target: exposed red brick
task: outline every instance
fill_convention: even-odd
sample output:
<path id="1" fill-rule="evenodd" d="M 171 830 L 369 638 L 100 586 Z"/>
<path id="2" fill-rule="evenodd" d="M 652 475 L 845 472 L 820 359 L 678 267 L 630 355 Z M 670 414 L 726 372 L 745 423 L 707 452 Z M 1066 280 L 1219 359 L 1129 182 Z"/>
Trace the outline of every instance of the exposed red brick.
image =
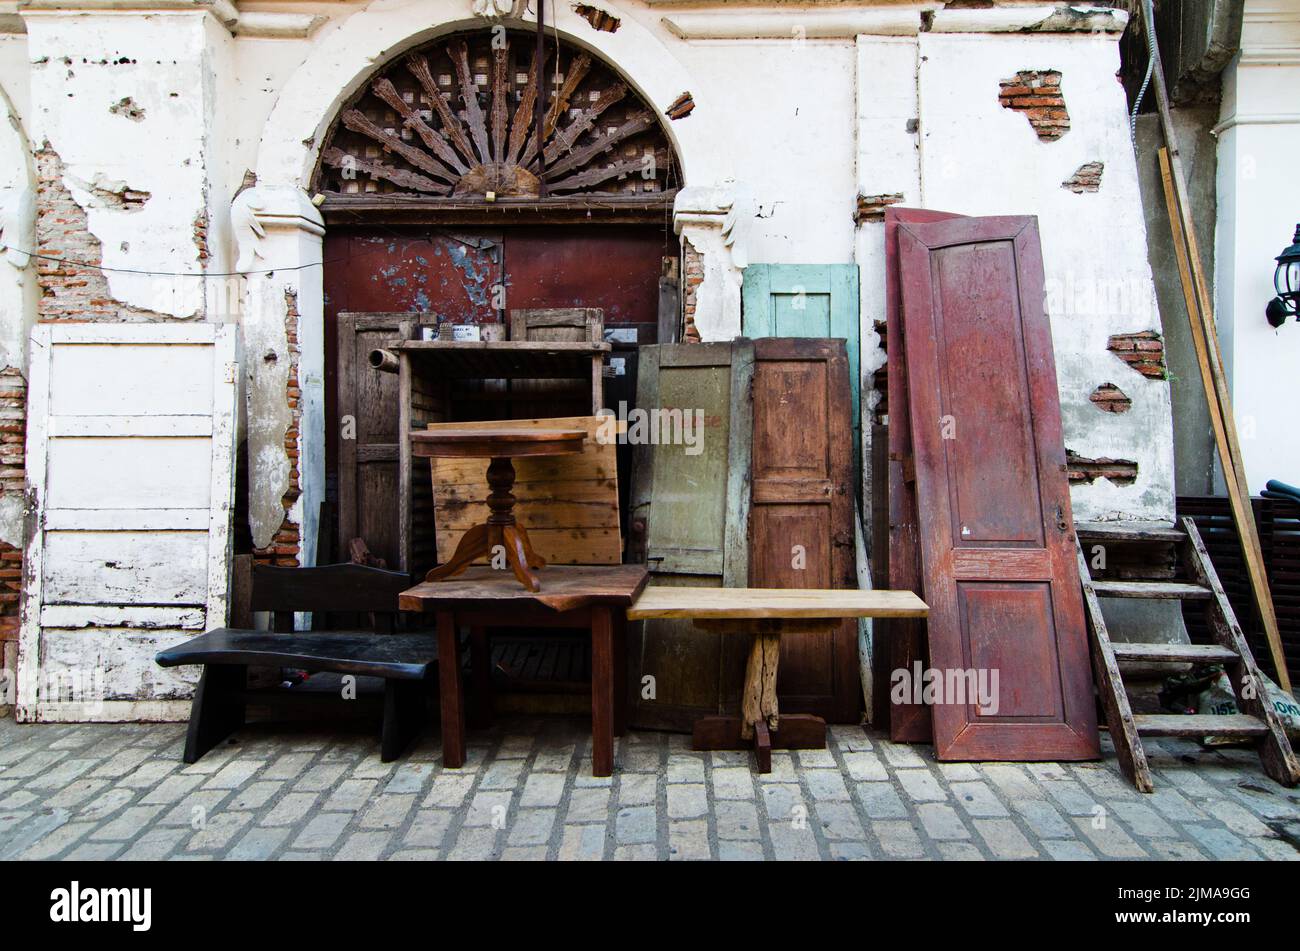
<path id="1" fill-rule="evenodd" d="M 1168 376 L 1164 358 L 1164 348 L 1163 341 L 1159 333 L 1150 330 L 1136 333 L 1113 335 L 1108 339 L 1108 349 L 1137 372 L 1149 378 L 1164 379 Z"/>
<path id="2" fill-rule="evenodd" d="M 1088 192 L 1095 192 L 1099 191 L 1105 163 L 1098 161 L 1084 163 L 1068 178 L 1062 182 L 1062 187 L 1077 194 Z"/>
<path id="3" fill-rule="evenodd" d="M 1102 411 L 1117 414 L 1127 412 L 1131 407 L 1133 401 L 1113 383 L 1104 383 L 1096 388 L 1090 395 L 1090 400 Z"/>
<path id="4" fill-rule="evenodd" d="M 300 481 L 297 460 L 299 456 L 301 413 L 296 397 L 300 394 L 299 377 L 300 349 L 297 332 L 299 316 L 296 293 L 287 290 L 285 297 L 286 308 L 285 323 L 290 365 L 286 393 L 291 411 L 291 422 L 285 434 L 284 447 L 291 464 L 288 488 L 281 500 L 287 515 L 267 546 L 253 551 L 254 563 L 290 567 L 297 566 L 300 552 L 300 538 L 298 526 L 290 520 L 288 514 L 301 494 Z"/>
<path id="5" fill-rule="evenodd" d="M 1068 479 L 1071 484 L 1091 484 L 1099 478 L 1104 478 L 1118 485 L 1131 485 L 1137 480 L 1138 468 L 1136 461 L 1104 457 L 1100 458 L 1086 458 L 1067 448 Z"/>
<path id="6" fill-rule="evenodd" d="M 1049 142 L 1057 140 L 1070 129 L 1070 120 L 1065 101 L 1060 89 L 1061 72 L 1053 70 L 1021 70 L 1013 77 L 1000 81 L 999 102 L 1004 107 L 1024 114 L 1041 141 Z"/>

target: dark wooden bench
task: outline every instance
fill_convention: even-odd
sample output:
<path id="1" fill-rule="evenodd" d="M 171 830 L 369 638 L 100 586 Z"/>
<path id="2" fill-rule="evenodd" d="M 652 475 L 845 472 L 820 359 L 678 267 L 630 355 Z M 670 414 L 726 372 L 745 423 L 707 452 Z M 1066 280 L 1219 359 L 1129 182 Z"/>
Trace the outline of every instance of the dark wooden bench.
<path id="1" fill-rule="evenodd" d="M 249 688 L 249 667 L 292 668 L 306 671 L 383 679 L 382 761 L 395 760 L 428 722 L 427 694 L 436 684 L 436 637 L 431 633 L 395 633 L 399 593 L 410 586 L 409 575 L 360 565 L 343 564 L 311 568 L 252 567 L 248 611 L 272 611 L 274 631 L 233 628 L 216 629 L 157 653 L 155 662 L 164 667 L 203 665 L 203 672 L 195 693 L 183 759 L 191 764 L 243 725 L 249 703 L 275 705 L 294 690 Z M 294 612 L 370 614 L 372 631 L 293 632 Z"/>

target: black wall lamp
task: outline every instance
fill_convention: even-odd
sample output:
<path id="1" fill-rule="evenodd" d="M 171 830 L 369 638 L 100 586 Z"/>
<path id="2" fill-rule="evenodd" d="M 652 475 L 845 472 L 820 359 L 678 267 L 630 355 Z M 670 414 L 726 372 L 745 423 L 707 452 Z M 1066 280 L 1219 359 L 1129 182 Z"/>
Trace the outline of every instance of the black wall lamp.
<path id="1" fill-rule="evenodd" d="M 1269 323 L 1275 328 L 1281 327 L 1289 315 L 1295 315 L 1300 309 L 1300 225 L 1297 225 L 1292 245 L 1284 250 L 1276 259 L 1277 263 L 1274 279 L 1275 288 L 1278 296 L 1269 302 L 1266 309 L 1266 315 Z"/>

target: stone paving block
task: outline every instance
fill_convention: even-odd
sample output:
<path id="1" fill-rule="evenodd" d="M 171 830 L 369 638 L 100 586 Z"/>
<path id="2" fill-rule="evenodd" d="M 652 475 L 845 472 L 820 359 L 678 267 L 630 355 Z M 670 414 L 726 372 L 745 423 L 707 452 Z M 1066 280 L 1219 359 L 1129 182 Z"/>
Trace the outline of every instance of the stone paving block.
<path id="1" fill-rule="evenodd" d="M 784 861 L 799 860 L 814 860 L 821 857 L 815 834 L 809 824 L 805 822 L 800 827 L 790 822 L 771 823 L 769 830 L 775 859 Z"/>
<path id="2" fill-rule="evenodd" d="M 325 763 L 310 767 L 293 786 L 294 790 L 298 792 L 320 792 L 332 788 L 346 772 L 347 766 L 337 763 Z"/>
<path id="3" fill-rule="evenodd" d="M 544 807 L 555 807 L 559 805 L 565 792 L 565 775 L 557 773 L 534 773 L 529 775 L 525 781 L 519 805 L 525 808 Z"/>
<path id="4" fill-rule="evenodd" d="M 851 804 L 843 802 L 817 802 L 814 807 L 815 814 L 821 825 L 823 836 L 828 840 L 860 840 L 864 838 L 864 831 L 856 810 Z"/>
<path id="5" fill-rule="evenodd" d="M 970 839 L 970 833 L 961 818 L 952 806 L 939 803 L 925 803 L 917 807 L 917 814 L 927 835 L 936 840 Z"/>
<path id="6" fill-rule="evenodd" d="M 719 838 L 729 840 L 757 839 L 761 836 L 762 821 L 759 816 L 758 809 L 754 802 L 745 800 L 721 800 L 714 804 L 715 829 Z"/>
<path id="7" fill-rule="evenodd" d="M 586 789 L 574 789 L 570 792 L 566 822 L 573 823 L 598 822 L 603 823 L 608 822 L 611 793 L 610 788 L 590 788 Z"/>
<path id="8" fill-rule="evenodd" d="M 668 829 L 669 844 L 668 848 L 670 860 L 709 860 L 712 856 L 708 833 L 708 823 L 703 820 L 678 820 L 669 822 Z"/>
<path id="9" fill-rule="evenodd" d="M 773 822 L 792 820 L 796 808 L 803 808 L 805 817 L 807 812 L 802 789 L 796 784 L 773 784 L 762 786 L 761 791 L 767 817 Z"/>
<path id="10" fill-rule="evenodd" d="M 87 803 L 77 812 L 81 818 L 95 820 L 106 817 L 134 799 L 137 794 L 135 790 L 120 787 L 107 790 Z"/>
<path id="11" fill-rule="evenodd" d="M 653 773 L 624 773 L 619 778 L 618 802 L 622 806 L 648 805 L 655 802 L 657 797 L 657 775 Z"/>
<path id="12" fill-rule="evenodd" d="M 829 727 L 830 741 L 839 749 L 846 752 L 854 752 L 871 750 L 873 746 L 871 739 L 863 728 L 855 725 L 834 724 Z"/>
<path id="13" fill-rule="evenodd" d="M 142 829 L 151 824 L 152 820 L 160 813 L 163 807 L 159 805 L 141 806 L 131 806 L 124 810 L 115 818 L 97 828 L 90 838 L 97 840 L 111 840 L 120 841 L 134 838 Z"/>
<path id="14" fill-rule="evenodd" d="M 983 818 L 997 818 L 1009 816 L 1008 810 L 983 781 L 950 783 L 949 790 L 952 796 L 970 816 Z"/>
<path id="15" fill-rule="evenodd" d="M 708 810 L 708 798 L 706 785 L 702 783 L 679 783 L 667 785 L 667 811 L 670 819 L 688 819 L 697 818 L 706 814 Z"/>
<path id="16" fill-rule="evenodd" d="M 417 797 L 413 794 L 399 794 L 393 795 L 384 793 L 374 799 L 361 815 L 359 824 L 362 829 L 393 829 L 400 826 L 415 803 Z"/>
<path id="17" fill-rule="evenodd" d="M 801 769 L 838 769 L 839 765 L 830 749 L 816 749 L 812 750 L 799 750 L 794 753 L 797 764 Z"/>
<path id="18" fill-rule="evenodd" d="M 860 841 L 834 841 L 829 843 L 828 850 L 830 859 L 834 861 L 870 861 L 873 857 L 871 850 L 867 843 Z"/>
<path id="19" fill-rule="evenodd" d="M 539 809 L 519 809 L 508 826 L 507 844 L 512 846 L 545 845 L 548 841 L 557 816 L 557 810 L 545 808 Z"/>
<path id="20" fill-rule="evenodd" d="M 1177 831 L 1148 806 L 1140 802 L 1111 802 L 1109 806 L 1114 815 L 1121 819 L 1133 834 L 1143 837 L 1177 837 Z"/>
<path id="21" fill-rule="evenodd" d="M 379 784 L 379 780 L 367 779 L 347 779 L 339 783 L 325 801 L 322 808 L 328 811 L 357 811 L 367 804 L 374 796 Z"/>
<path id="22" fill-rule="evenodd" d="M 43 836 L 18 854 L 19 858 L 27 860 L 46 860 L 56 858 L 91 832 L 95 827 L 95 823 L 82 822 L 64 824 Z"/>
<path id="23" fill-rule="evenodd" d="M 264 806 L 284 788 L 285 783 L 281 781 L 257 781 L 234 795 L 228 805 L 230 809 L 238 810 L 259 809 Z"/>
<path id="24" fill-rule="evenodd" d="M 761 861 L 765 859 L 765 855 L 761 842 L 754 840 L 721 840 L 718 844 L 718 858 L 722 861 Z"/>
<path id="25" fill-rule="evenodd" d="M 1022 818 L 1033 834 L 1042 839 L 1074 838 L 1076 834 L 1074 827 L 1064 819 L 1053 805 L 1045 800 L 1030 799 L 1028 800 L 1015 800 L 1011 803 L 1014 809 Z"/>
<path id="26" fill-rule="evenodd" d="M 404 762 L 396 767 L 384 788 L 385 794 L 418 794 L 423 795 L 431 782 L 434 770 L 433 764 L 428 763 Z"/>
<path id="27" fill-rule="evenodd" d="M 659 858 L 656 846 L 649 844 L 620 845 L 615 849 L 613 857 L 615 861 L 654 861 Z"/>
<path id="28" fill-rule="evenodd" d="M 1204 809 L 1238 835 L 1251 837 L 1269 835 L 1270 831 L 1267 826 L 1237 802 L 1228 800 L 1214 800 L 1205 804 Z"/>
<path id="29" fill-rule="evenodd" d="M 842 775 L 838 769 L 826 769 L 802 769 L 802 776 L 805 784 L 815 801 L 848 801 L 851 797 Z"/>
<path id="30" fill-rule="evenodd" d="M 510 808 L 514 793 L 504 790 L 477 791 L 472 800 L 464 821 L 466 827 L 492 826 L 497 829 L 505 828 L 510 820 Z"/>
<path id="31" fill-rule="evenodd" d="M 793 753 L 788 751 L 772 751 L 772 769 L 770 773 L 760 774 L 756 777 L 760 784 L 772 782 L 777 783 L 797 783 L 797 767 Z"/>
<path id="32" fill-rule="evenodd" d="M 192 828 L 198 828 L 214 813 L 219 809 L 230 794 L 223 790 L 200 790 L 188 796 L 169 810 L 157 820 L 156 824 L 162 826 L 188 826 Z"/>
<path id="33" fill-rule="evenodd" d="M 168 858 L 179 845 L 192 834 L 188 828 L 155 828 L 143 833 L 118 856 L 119 860 L 136 861 L 158 861 Z"/>
<path id="34" fill-rule="evenodd" d="M 938 763 L 938 767 L 941 775 L 948 783 L 965 782 L 977 782 L 982 778 L 975 766 L 970 763 Z"/>
<path id="35" fill-rule="evenodd" d="M 948 795 L 938 781 L 928 770 L 914 769 L 901 769 L 894 773 L 907 796 L 914 802 L 940 802 L 947 799 Z"/>
<path id="36" fill-rule="evenodd" d="M 490 828 L 463 828 L 454 845 L 447 855 L 448 859 L 455 861 L 480 861 L 496 857 L 498 831 Z"/>
<path id="37" fill-rule="evenodd" d="M 914 768 L 927 768 L 927 763 L 911 746 L 904 744 L 896 744 L 886 740 L 881 740 L 877 745 L 876 749 L 880 751 L 886 761 L 893 767 L 901 769 Z"/>
<path id="38" fill-rule="evenodd" d="M 290 753 L 280 754 L 270 761 L 261 778 L 270 780 L 289 780 L 298 777 L 314 758 L 314 753 L 302 752 L 304 753 Z"/>
<path id="39" fill-rule="evenodd" d="M 1084 818 L 1074 818 L 1075 825 L 1090 843 L 1095 848 L 1103 855 L 1112 858 L 1141 858 L 1147 855 L 1144 849 L 1130 837 L 1113 817 L 1104 817 L 1105 822 Z"/>
<path id="40" fill-rule="evenodd" d="M 843 753 L 844 765 L 850 778 L 855 781 L 883 781 L 888 779 L 888 773 L 884 765 L 876 754 L 870 751 L 855 751 Z"/>
<path id="41" fill-rule="evenodd" d="M 261 818 L 258 824 L 266 826 L 292 825 L 302 820 L 315 805 L 320 797 L 315 793 L 307 793 L 291 792 L 278 801 L 270 811 Z"/>
<path id="42" fill-rule="evenodd" d="M 228 851 L 224 857 L 231 860 L 252 861 L 269 859 L 287 840 L 290 830 L 283 827 L 257 827 L 250 830 Z"/>
<path id="43" fill-rule="evenodd" d="M 922 858 L 926 853 L 916 830 L 909 821 L 899 820 L 876 820 L 871 823 L 873 833 L 885 855 L 895 858 Z"/>
<path id="44" fill-rule="evenodd" d="M 224 849 L 252 820 L 254 814 L 247 812 L 223 812 L 206 819 L 203 824 L 191 837 L 186 845 L 187 851 L 203 851 Z"/>
<path id="45" fill-rule="evenodd" d="M 1041 784 L 1058 807 L 1069 816 L 1093 816 L 1098 804 L 1079 784 L 1067 779 L 1041 781 Z"/>
<path id="46" fill-rule="evenodd" d="M 204 782 L 205 777 L 201 775 L 193 775 L 175 774 L 165 778 L 141 797 L 140 802 L 146 804 L 173 803 L 178 801 L 196 789 Z"/>
<path id="47" fill-rule="evenodd" d="M 603 858 L 606 840 L 605 827 L 590 825 L 566 825 L 563 830 L 558 855 L 558 859 L 570 861 L 597 861 Z"/>
<path id="48" fill-rule="evenodd" d="M 319 813 L 311 818 L 293 841 L 293 848 L 301 850 L 317 850 L 326 849 L 334 845 L 352 818 L 348 813 Z"/>
<path id="49" fill-rule="evenodd" d="M 857 784 L 855 791 L 857 797 L 868 817 L 875 819 L 885 819 L 900 818 L 907 815 L 907 809 L 897 791 L 890 782 L 866 782 Z"/>
<path id="50" fill-rule="evenodd" d="M 1158 785 L 1154 791 L 1146 797 L 1148 802 L 1166 818 L 1178 822 L 1208 820 L 1208 815 L 1174 788 Z"/>
<path id="51" fill-rule="evenodd" d="M 448 810 L 434 809 L 420 809 L 416 813 L 406 831 L 403 841 L 403 845 L 425 849 L 437 849 L 443 845 L 448 831 L 456 814 Z"/>
<path id="52" fill-rule="evenodd" d="M 226 764 L 204 784 L 204 788 L 233 790 L 242 786 L 251 779 L 254 774 L 266 764 L 261 761 L 239 759 Z"/>
<path id="53" fill-rule="evenodd" d="M 1200 823 L 1184 823 L 1183 827 L 1213 858 L 1223 860 L 1255 860 L 1261 856 L 1249 844 L 1229 830 Z"/>
<path id="54" fill-rule="evenodd" d="M 1014 822 L 1008 819 L 974 819 L 973 824 L 977 832 L 994 855 L 1000 858 L 1011 859 L 1026 859 L 1036 857 L 1038 853 Z"/>
<path id="55" fill-rule="evenodd" d="M 496 790 L 507 789 L 512 790 L 518 786 L 523 769 L 524 760 L 510 760 L 495 761 L 488 765 L 482 774 L 479 784 L 479 789 L 491 789 Z"/>
<path id="56" fill-rule="evenodd" d="M 44 808 L 72 808 L 92 797 L 107 787 L 109 781 L 104 779 L 82 779 L 68 784 L 43 799 Z"/>
<path id="57" fill-rule="evenodd" d="M 754 799 L 754 784 L 752 768 L 748 765 L 738 766 L 715 767 L 711 773 L 712 786 L 715 799 Z"/>
<path id="58" fill-rule="evenodd" d="M 936 847 L 942 860 L 949 861 L 984 861 L 985 857 L 978 847 L 970 842 L 956 841 L 937 842 Z"/>
<path id="59" fill-rule="evenodd" d="M 539 749 L 531 767 L 534 772 L 566 772 L 572 763 L 575 752 L 575 744 L 568 744 L 560 747 L 550 747 Z"/>
<path id="60" fill-rule="evenodd" d="M 654 842 L 657 832 L 657 810 L 651 806 L 621 807 L 617 813 L 615 823 L 615 837 L 619 845 L 637 844 Z"/>
<path id="61" fill-rule="evenodd" d="M 391 831 L 361 831 L 351 834 L 332 858 L 342 861 L 371 861 L 379 858 L 393 836 Z"/>
<path id="62" fill-rule="evenodd" d="M 980 764 L 979 771 L 999 791 L 1009 799 L 1015 800 L 1028 799 L 1042 799 L 1046 797 L 1045 791 L 1019 766 L 1012 764 Z"/>
<path id="63" fill-rule="evenodd" d="M 1180 840 L 1152 840 L 1151 846 L 1152 853 L 1159 858 L 1176 861 L 1208 861 L 1207 855 L 1192 843 Z"/>
<path id="64" fill-rule="evenodd" d="M 669 756 L 666 774 L 666 782 L 670 784 L 677 783 L 703 783 L 705 778 L 705 769 L 703 757 L 696 755 L 674 754 Z"/>
<path id="65" fill-rule="evenodd" d="M 1072 840 L 1045 840 L 1040 844 L 1051 858 L 1058 861 L 1096 861 L 1097 856 L 1086 844 L 1076 839 Z"/>
<path id="66" fill-rule="evenodd" d="M 474 776 L 444 772 L 436 776 L 430 786 L 429 791 L 422 804 L 427 807 L 456 808 L 461 806 L 473 785 Z"/>

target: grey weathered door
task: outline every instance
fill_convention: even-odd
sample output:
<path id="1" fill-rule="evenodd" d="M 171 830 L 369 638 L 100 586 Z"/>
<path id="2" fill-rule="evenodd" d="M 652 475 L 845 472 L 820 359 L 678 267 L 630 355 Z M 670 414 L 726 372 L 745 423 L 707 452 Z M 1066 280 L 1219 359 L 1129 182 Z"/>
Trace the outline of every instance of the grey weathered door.
<path id="1" fill-rule="evenodd" d="M 679 344 L 642 347 L 640 352 L 637 407 L 666 414 L 661 420 L 697 410 L 703 415 L 698 446 L 645 443 L 646 433 L 630 421 L 628 437 L 635 455 L 631 510 L 630 555 L 634 561 L 643 557 L 651 570 L 651 584 L 710 587 L 744 587 L 747 580 L 750 430 L 749 386 L 753 370 L 752 344 L 744 340 L 731 343 Z M 748 645 L 694 628 L 687 620 L 655 620 L 632 632 L 629 655 L 632 701 L 631 726 L 689 731 L 697 717 L 723 712 L 737 705 Z"/>

